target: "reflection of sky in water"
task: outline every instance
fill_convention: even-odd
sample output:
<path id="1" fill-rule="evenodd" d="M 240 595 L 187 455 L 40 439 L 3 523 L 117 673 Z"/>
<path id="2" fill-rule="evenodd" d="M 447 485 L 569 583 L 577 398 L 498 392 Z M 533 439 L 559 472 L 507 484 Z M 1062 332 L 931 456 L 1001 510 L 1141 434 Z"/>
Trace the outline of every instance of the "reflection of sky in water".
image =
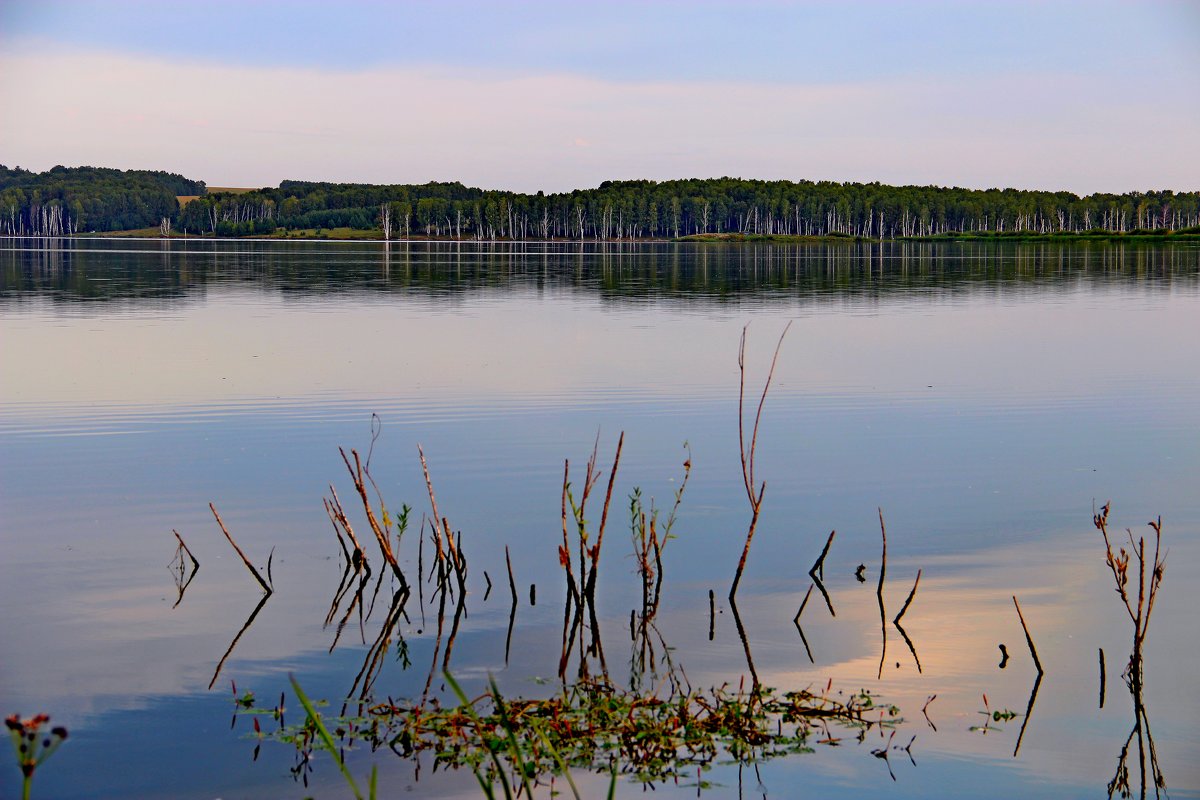
<path id="1" fill-rule="evenodd" d="M 1098 794 L 1133 718 L 1119 676 L 1130 637 L 1090 520 L 1092 500 L 1112 498 L 1118 530 L 1162 513 L 1171 556 L 1149 643 L 1147 701 L 1168 782 L 1176 796 L 1200 789 L 1189 749 L 1197 709 L 1194 586 L 1185 578 L 1200 565 L 1200 399 L 1198 305 L 1194 270 L 1168 280 L 1116 277 L 981 284 L 932 281 L 927 291 L 863 292 L 864 275 L 820 295 L 775 286 L 722 301 L 685 291 L 625 297 L 614 287 L 520 277 L 444 297 L 432 291 L 310 290 L 298 298 L 269 283 L 214 277 L 181 297 L 67 303 L 48 285 L 20 286 L 5 272 L 0 366 L 3 524 L 0 599 L 5 608 L 0 696 L 7 711 L 47 710 L 79 734 L 38 779 L 49 796 L 173 792 L 175 779 L 207 797 L 252 785 L 286 788 L 286 753 L 268 753 L 276 767 L 251 767 L 248 744 L 227 731 L 229 677 L 267 697 L 295 670 L 314 694 L 335 698 L 346 692 L 364 651 L 355 628 L 326 656 L 333 632 L 320 628 L 339 575 L 337 548 L 319 504 L 330 480 L 348 497 L 337 446 L 367 446 L 372 411 L 385 421 L 373 465 L 388 501 L 426 507 L 415 445 L 425 446 L 443 510 L 462 531 L 473 566 L 470 617 L 455 647 L 454 667 L 470 682 L 494 670 L 507 692 L 543 692 L 529 678 L 555 675 L 563 587 L 554 551 L 562 457 L 581 467 L 599 427 L 603 462 L 620 429 L 628 433 L 618 489 L 669 498 L 689 440 L 695 469 L 667 565 L 662 629 L 696 685 L 737 677 L 745 660 L 727 611 L 707 643 L 707 589 L 725 593 L 747 517 L 736 457 L 736 339 L 749 318 L 751 386 L 757 384 L 783 321 L 794 318 L 765 413 L 759 472 L 770 484 L 740 601 L 759 671 L 771 685 L 869 686 L 904 708 L 919 767 L 895 760 L 897 783 L 860 747 L 762 766 L 772 797 L 794 782 L 916 795 L 1040 790 L 1060 781 L 1068 793 Z M 623 678 L 634 577 L 619 513 L 602 568 L 601 601 L 610 668 Z M 993 737 L 968 736 L 983 701 L 1023 711 L 1033 676 L 1010 596 L 1018 594 L 1048 670 L 1019 759 L 1010 758 L 1020 720 Z M 889 619 L 922 567 L 922 585 L 906 618 L 924 673 L 892 630 L 883 682 L 874 680 L 879 661 L 877 506 L 883 506 L 889 527 Z M 259 596 L 207 512 L 214 500 L 240 543 L 260 564 L 273 546 L 276 592 L 238 646 L 211 695 L 205 691 L 216 663 Z M 379 683 L 396 695 L 419 693 L 431 655 L 430 626 L 410 607 L 411 671 L 390 663 Z M 802 619 L 817 664 L 810 666 L 791 620 L 808 584 L 806 573 L 831 528 L 839 530 L 825 569 L 838 618 L 813 594 Z M 509 667 L 504 666 L 504 545 L 510 545 L 523 597 Z M 175 527 L 203 563 L 179 608 L 167 568 Z M 130 757 L 108 733 L 124 729 L 153 765 L 135 777 L 115 773 Z M 1108 703 L 1096 711 L 1097 647 L 1108 655 Z M 86 789 L 69 781 L 70 764 L 101 773 Z M 301 276 L 335 268 L 309 254 Z M 76 252 L 74 273 L 104 274 Z M 1002 640 L 1014 657 L 1003 673 L 996 668 Z M 936 734 L 918 713 L 930 694 Z M 524 604 L 529 582 L 538 582 L 538 607 Z M 394 764 L 386 770 L 401 787 L 412 778 Z M 483 605 L 483 569 L 497 586 Z M 857 563 L 867 563 L 868 584 L 852 579 Z"/>

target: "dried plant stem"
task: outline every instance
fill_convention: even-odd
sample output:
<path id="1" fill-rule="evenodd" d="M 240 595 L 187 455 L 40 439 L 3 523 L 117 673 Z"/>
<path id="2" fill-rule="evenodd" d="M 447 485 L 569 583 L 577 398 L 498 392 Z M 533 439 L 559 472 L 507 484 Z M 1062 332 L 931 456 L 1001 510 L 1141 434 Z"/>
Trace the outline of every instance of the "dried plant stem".
<path id="1" fill-rule="evenodd" d="M 1043 674 L 1044 671 L 1039 658 L 1032 638 L 1021 611 L 1019 604 L 1015 595 L 1012 598 L 1025 635 L 1028 647 L 1030 651 L 1039 675 Z"/>
<path id="2" fill-rule="evenodd" d="M 511 560 L 508 547 L 506 544 L 505 551 L 506 564 L 513 608 L 516 608 L 518 601 L 518 597 Z"/>
<path id="3" fill-rule="evenodd" d="M 180 535 L 176 530 L 172 529 L 172 532 L 178 541 L 180 546 L 192 562 L 194 571 L 199 569 L 199 563 Z"/>
<path id="4" fill-rule="evenodd" d="M 447 519 L 439 514 L 437 503 L 426 459 L 420 445 L 418 443 L 418 452 L 431 505 L 433 522 L 436 535 L 435 543 L 437 548 L 437 556 L 440 561 L 448 557 L 452 568 L 457 572 L 464 566 L 456 549 L 454 538 L 449 526 Z M 445 550 L 443 550 L 443 538 L 445 542 Z M 441 527 L 437 526 L 440 521 Z"/>
<path id="5" fill-rule="evenodd" d="M 881 507 L 878 512 L 881 530 L 882 547 L 880 573 L 877 588 L 877 598 L 881 621 L 882 641 L 881 657 L 877 677 L 881 679 L 883 666 L 886 656 L 887 633 L 886 624 L 886 614 L 883 590 L 886 572 L 886 558 L 887 552 L 886 529 Z"/>
<path id="6" fill-rule="evenodd" d="M 913 600 L 918 587 L 922 571 L 919 569 L 913 586 L 904 603 L 900 611 L 892 622 L 898 626 L 901 618 L 903 617 Z"/>
<path id="7" fill-rule="evenodd" d="M 224 535 L 240 557 L 245 565 L 265 592 L 269 595 L 273 592 L 272 588 L 245 555 L 228 531 L 213 503 L 210 502 L 209 506 Z"/>
<path id="8" fill-rule="evenodd" d="M 338 449 L 347 468 L 363 505 L 366 517 L 379 546 L 382 554 L 403 587 L 407 584 L 393 551 L 388 534 L 382 528 L 374 513 L 366 487 L 366 481 L 370 476 L 366 475 L 357 450 L 350 451 L 354 461 L 353 467 L 343 448 Z"/>
<path id="9" fill-rule="evenodd" d="M 330 518 L 348 561 L 352 564 L 359 562 L 366 563 L 366 555 L 351 526 L 335 489 L 331 484 L 330 489 L 332 500 L 324 500 L 327 514 Z M 354 549 L 353 553 L 349 552 L 342 538 L 343 531 L 353 545 Z"/>
<path id="10" fill-rule="evenodd" d="M 589 601 L 594 598 L 597 572 L 606 525 L 616 476 L 623 447 L 624 432 L 621 432 L 609 477 L 600 523 L 597 534 L 596 543 L 590 553 L 591 557 L 591 565 L 589 571 L 586 591 Z"/>
<path id="11" fill-rule="evenodd" d="M 757 436 L 766 397 L 773 377 L 782 343 L 790 327 L 790 321 L 779 337 L 759 401 L 752 430 L 748 450 L 745 439 L 745 347 L 748 325 L 743 328 L 738 353 L 739 381 L 738 425 L 740 458 L 745 489 L 751 509 L 751 516 L 743 548 L 728 597 L 734 599 L 742 576 L 759 519 L 766 482 L 756 485 L 755 471 Z"/>
<path id="12" fill-rule="evenodd" d="M 831 530 L 826 542 L 818 558 L 814 563 L 809 572 L 814 581 L 820 581 L 823 577 L 823 565 L 836 534 L 836 530 Z"/>
<path id="13" fill-rule="evenodd" d="M 569 475 L 569 459 L 565 459 L 561 496 L 561 518 L 563 542 L 559 552 L 559 560 L 566 573 L 568 584 L 568 596 L 575 603 L 581 602 L 573 570 L 568 529 Z M 511 579 L 511 565 L 510 567 L 510 581 Z"/>

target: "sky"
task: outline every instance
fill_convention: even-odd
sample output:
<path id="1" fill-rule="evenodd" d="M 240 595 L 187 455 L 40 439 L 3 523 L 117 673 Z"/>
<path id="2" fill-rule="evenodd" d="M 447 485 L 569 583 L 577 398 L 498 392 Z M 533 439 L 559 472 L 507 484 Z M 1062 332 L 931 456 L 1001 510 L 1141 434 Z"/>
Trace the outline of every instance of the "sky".
<path id="1" fill-rule="evenodd" d="M 1157 189 L 1200 190 L 1200 1 L 785 2 L 781 0 L 614 2 L 301 2 L 207 0 L 203 3 L 0 0 L 0 163 L 41 171 L 57 164 L 169 170 L 218 186 L 270 186 L 287 179 L 382 183 L 441 181 L 515 191 L 567 191 L 614 179 L 724 176 L 1068 190 L 1080 193 Z"/>

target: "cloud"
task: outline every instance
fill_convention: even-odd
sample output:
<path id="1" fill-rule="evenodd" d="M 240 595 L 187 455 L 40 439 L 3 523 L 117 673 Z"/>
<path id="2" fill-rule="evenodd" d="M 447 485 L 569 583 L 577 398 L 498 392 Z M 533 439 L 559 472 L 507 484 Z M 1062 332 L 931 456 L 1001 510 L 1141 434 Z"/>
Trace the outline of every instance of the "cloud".
<path id="1" fill-rule="evenodd" d="M 595 185 L 605 179 L 734 175 L 779 179 L 820 179 L 1103 190 L 1200 187 L 1200 166 L 1192 156 L 1192 134 L 1200 128 L 1200 112 L 1186 104 L 1157 109 L 1154 147 L 1130 147 L 1144 139 L 1139 114 L 1074 79 L 1043 75 L 914 84 L 886 79 L 836 84 L 675 81 L 614 82 L 571 74 L 505 74 L 494 71 L 409 66 L 337 71 L 300 68 L 225 66 L 102 53 L 25 47 L 0 55 L 0 74 L 20 77 L 0 84 L 0 104 L 11 111 L 0 122 L 0 146 L 7 162 L 41 170 L 57 163 L 169 169 L 219 185 L 273 185 L 286 178 L 379 182 L 451 180 L 492 188 L 556 191 Z"/>

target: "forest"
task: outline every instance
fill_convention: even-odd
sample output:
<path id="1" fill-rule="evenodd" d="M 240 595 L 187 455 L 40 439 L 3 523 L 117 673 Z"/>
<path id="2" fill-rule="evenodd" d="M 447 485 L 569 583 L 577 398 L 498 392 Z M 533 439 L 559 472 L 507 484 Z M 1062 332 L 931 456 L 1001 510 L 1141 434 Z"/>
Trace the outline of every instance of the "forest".
<path id="1" fill-rule="evenodd" d="M 128 230 L 160 225 L 162 218 L 173 219 L 179 214 L 178 195 L 204 195 L 205 182 L 190 180 L 179 175 L 160 171 L 124 171 L 110 168 L 56 166 L 41 173 L 0 165 L 0 233 L 7 235 L 60 236 L 80 233 Z"/>
<path id="2" fill-rule="evenodd" d="M 0 234 L 53 236 L 159 227 L 164 234 L 227 236 L 275 236 L 302 231 L 314 236 L 335 228 L 355 230 L 370 238 L 534 239 L 595 240 L 665 239 L 695 236 L 917 238 L 953 235 L 1002 236 L 1200 233 L 1200 192 L 1150 191 L 1080 196 L 1067 192 L 801 181 L 769 181 L 734 178 L 606 181 L 593 189 L 530 194 L 467 187 L 458 182 L 387 185 L 291 181 L 251 191 L 208 193 L 204 184 L 172 173 L 58 166 L 42 174 L 0 166 Z M 178 197 L 199 196 L 181 205 Z"/>
<path id="3" fill-rule="evenodd" d="M 769 236 L 924 237 L 954 233 L 1033 234 L 1076 234 L 1091 231 L 1118 233 L 1200 231 L 1200 192 L 1157 191 L 1080 196 L 1067 192 L 971 189 L 828 182 L 747 180 L 727 177 L 714 179 L 604 181 L 598 188 L 561 193 L 525 194 L 465 187 L 460 183 L 431 183 L 420 185 L 375 185 L 283 181 L 279 187 L 235 195 L 211 195 L 192 202 L 183 211 L 176 225 L 188 231 L 222 235 L 269 234 L 279 230 L 348 228 L 381 231 L 385 238 L 413 236 L 464 239 L 659 239 L 710 234 Z"/>

